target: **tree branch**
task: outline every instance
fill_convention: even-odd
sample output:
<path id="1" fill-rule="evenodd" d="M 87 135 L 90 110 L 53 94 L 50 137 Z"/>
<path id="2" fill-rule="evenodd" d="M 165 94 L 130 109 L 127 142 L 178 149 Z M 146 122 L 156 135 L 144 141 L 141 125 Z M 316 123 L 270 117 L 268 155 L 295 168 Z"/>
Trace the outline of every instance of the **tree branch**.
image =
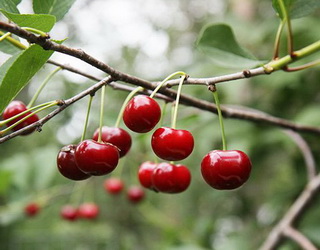
<path id="1" fill-rule="evenodd" d="M 297 243 L 301 248 L 301 249 L 308 250 L 317 250 L 318 248 L 314 246 L 312 242 L 300 232 L 292 227 L 288 226 L 284 231 L 284 235 Z"/>

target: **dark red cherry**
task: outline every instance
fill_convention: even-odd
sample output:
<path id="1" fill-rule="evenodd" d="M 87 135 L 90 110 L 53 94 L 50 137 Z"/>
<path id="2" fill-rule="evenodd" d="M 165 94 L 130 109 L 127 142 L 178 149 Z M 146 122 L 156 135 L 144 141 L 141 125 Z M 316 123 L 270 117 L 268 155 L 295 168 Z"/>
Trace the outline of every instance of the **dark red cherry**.
<path id="1" fill-rule="evenodd" d="M 40 208 L 39 204 L 33 202 L 28 204 L 24 207 L 24 211 L 27 216 L 32 217 L 38 214 L 40 210 Z"/>
<path id="2" fill-rule="evenodd" d="M 192 153 L 194 146 L 194 140 L 192 135 L 189 131 L 185 130 L 180 130 L 167 127 L 160 127 L 153 133 L 151 141 L 151 145 L 154 152 L 158 157 L 164 160 L 171 161 L 177 161 L 182 160 L 188 157 Z"/>
<path id="3" fill-rule="evenodd" d="M 26 105 L 22 102 L 20 101 L 14 100 L 7 106 L 3 113 L 3 119 L 5 120 L 10 118 L 22 112 L 27 110 L 27 109 Z M 25 127 L 39 120 L 38 114 L 34 114 L 13 128 L 13 131 L 16 131 Z M 8 127 L 13 124 L 30 114 L 31 114 L 31 112 L 27 112 L 27 113 L 7 123 Z M 26 131 L 21 135 L 27 135 L 33 132 L 36 129 L 31 129 Z"/>
<path id="4" fill-rule="evenodd" d="M 78 211 L 78 215 L 80 218 L 91 219 L 95 219 L 99 214 L 100 210 L 97 204 L 90 202 L 86 203 L 84 203 L 79 206 Z"/>
<path id="5" fill-rule="evenodd" d="M 156 168 L 157 164 L 150 161 L 146 161 L 139 166 L 138 174 L 138 178 L 140 182 L 141 185 L 146 188 L 151 189 L 153 190 L 154 188 L 152 182 L 152 178 L 153 170 Z"/>
<path id="6" fill-rule="evenodd" d="M 119 157 L 119 151 L 117 147 L 109 143 L 100 143 L 96 141 L 90 140 L 83 140 L 77 147 L 75 151 L 75 157 L 76 163 L 80 170 L 87 174 L 92 175 L 98 176 L 107 174 L 113 171 L 116 167 L 118 163 Z"/>
<path id="7" fill-rule="evenodd" d="M 70 205 L 66 205 L 62 207 L 60 211 L 60 216 L 64 219 L 70 221 L 75 221 L 78 217 L 78 209 Z"/>
<path id="8" fill-rule="evenodd" d="M 132 98 L 128 103 L 124 111 L 123 118 L 124 122 L 129 129 L 135 132 L 140 133 L 144 133 L 148 132 L 154 128 L 159 121 L 161 116 L 161 110 L 159 104 L 153 99 L 147 96 L 143 95 L 139 95 Z"/>
<path id="9" fill-rule="evenodd" d="M 161 163 L 157 165 L 158 166 L 154 169 L 152 177 L 153 185 L 153 186 L 157 191 L 167 193 L 178 193 L 182 192 L 186 190 L 190 184 L 191 180 L 191 174 L 187 167 L 183 165 L 179 164 L 176 165 L 168 163 Z"/>
<path id="10" fill-rule="evenodd" d="M 131 186 L 127 191 L 127 197 L 129 201 L 133 203 L 137 203 L 141 202 L 144 198 L 145 197 L 145 193 L 143 189 L 141 187 L 137 186 Z"/>
<path id="11" fill-rule="evenodd" d="M 83 180 L 89 178 L 90 176 L 79 169 L 75 161 L 75 150 L 77 146 L 78 145 L 71 145 L 73 144 L 65 146 L 59 151 L 57 158 L 57 166 L 60 173 L 65 177 L 69 179 L 78 181 L 79 180 Z"/>
<path id="12" fill-rule="evenodd" d="M 122 180 L 118 178 L 114 177 L 108 179 L 106 179 L 103 184 L 105 191 L 111 194 L 118 194 L 123 190 L 124 186 L 124 184 Z"/>
<path id="13" fill-rule="evenodd" d="M 101 138 L 103 142 L 111 143 L 112 144 L 119 148 L 120 152 L 120 157 L 122 157 L 126 155 L 130 148 L 132 143 L 131 137 L 129 133 L 123 129 L 115 127 L 109 127 L 105 126 L 103 127 L 102 128 L 102 136 Z M 92 140 L 98 141 L 99 129 L 98 127 L 94 133 Z"/>
<path id="14" fill-rule="evenodd" d="M 243 185 L 249 178 L 252 166 L 251 162 L 249 158 L 244 152 L 236 150 L 228 150 L 224 151 L 220 150 L 215 150 L 208 153 L 203 159 L 201 165 L 201 172 L 204 179 L 210 186 L 216 189 L 222 190 L 226 190 L 235 189 Z"/>

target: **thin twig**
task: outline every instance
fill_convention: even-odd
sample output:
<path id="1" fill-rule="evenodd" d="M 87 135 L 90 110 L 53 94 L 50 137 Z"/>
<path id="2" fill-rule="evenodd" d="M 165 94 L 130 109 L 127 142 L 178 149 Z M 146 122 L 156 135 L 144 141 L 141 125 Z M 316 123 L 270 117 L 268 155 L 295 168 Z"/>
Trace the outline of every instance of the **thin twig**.
<path id="1" fill-rule="evenodd" d="M 288 238 L 289 238 L 295 242 L 304 250 L 317 250 L 318 248 L 314 246 L 314 245 L 307 237 L 297 230 L 292 227 L 288 226 L 284 231 L 284 235 Z"/>

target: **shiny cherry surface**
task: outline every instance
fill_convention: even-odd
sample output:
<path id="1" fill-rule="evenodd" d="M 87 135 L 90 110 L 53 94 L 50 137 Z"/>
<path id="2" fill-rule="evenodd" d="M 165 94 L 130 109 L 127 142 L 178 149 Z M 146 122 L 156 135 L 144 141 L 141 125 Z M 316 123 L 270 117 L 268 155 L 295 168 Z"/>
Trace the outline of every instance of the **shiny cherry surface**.
<path id="1" fill-rule="evenodd" d="M 119 157 L 119 151 L 117 147 L 109 143 L 101 143 L 91 140 L 83 140 L 77 147 L 75 151 L 75 157 L 76 163 L 80 170 L 90 175 L 94 175 L 98 176 L 107 174 L 113 171 L 116 167 L 118 163 Z"/>
<path id="2" fill-rule="evenodd" d="M 121 157 L 125 156 L 131 147 L 132 141 L 130 134 L 128 132 L 121 128 L 104 126 L 103 128 L 102 126 L 102 136 L 101 138 L 103 142 L 105 142 L 110 143 L 119 148 L 120 157 Z M 94 133 L 92 140 L 98 141 L 99 129 L 98 127 Z"/>
<path id="3" fill-rule="evenodd" d="M 70 205 L 66 205 L 62 207 L 60 211 L 60 216 L 64 219 L 70 221 L 75 221 L 78 217 L 78 209 Z"/>
<path id="4" fill-rule="evenodd" d="M 105 191 L 111 194 L 120 194 L 124 187 L 124 184 L 122 180 L 118 178 L 114 177 L 113 177 L 105 180 L 103 184 Z"/>
<path id="5" fill-rule="evenodd" d="M 161 110 L 159 104 L 153 99 L 147 96 L 143 95 L 139 95 L 132 98 L 128 103 L 124 111 L 123 118 L 125 125 L 131 130 L 138 133 L 145 133 L 151 131 L 159 121 L 161 116 Z"/>
<path id="6" fill-rule="evenodd" d="M 251 162 L 249 158 L 244 152 L 236 150 L 215 150 L 208 153 L 203 159 L 201 165 L 201 172 L 204 179 L 210 186 L 216 189 L 223 190 L 228 190 L 235 189 L 243 185 L 249 178 L 252 166 Z"/>
<path id="7" fill-rule="evenodd" d="M 168 163 L 161 163 L 154 169 L 152 179 L 154 188 L 158 191 L 160 192 L 169 193 L 178 193 L 182 192 L 186 190 L 190 184 L 191 180 L 191 174 L 187 167 L 183 165 L 179 164 L 176 165 Z"/>
<path id="8" fill-rule="evenodd" d="M 131 186 L 127 191 L 127 197 L 130 202 L 134 203 L 138 203 L 142 201 L 145 197 L 145 193 L 143 189 L 141 187 L 137 186 Z"/>
<path id="9" fill-rule="evenodd" d="M 151 145 L 154 152 L 158 157 L 164 160 L 171 161 L 177 161 L 182 160 L 188 157 L 192 153 L 194 146 L 194 140 L 192 135 L 189 131 L 185 130 L 180 130 L 167 127 L 160 127 L 153 133 L 151 141 Z"/>
<path id="10" fill-rule="evenodd" d="M 7 106 L 3 113 L 3 120 L 8 119 L 22 112 L 27 110 L 27 109 L 26 105 L 22 102 L 17 100 L 14 100 Z M 38 114 L 34 114 L 16 126 L 11 130 L 16 131 L 25 127 L 39 120 Z M 27 113 L 7 123 L 7 127 L 15 123 L 30 114 L 31 114 L 31 112 L 27 112 Z M 31 129 L 21 134 L 23 135 L 27 135 L 33 132 L 36 129 Z"/>
<path id="11" fill-rule="evenodd" d="M 98 206 L 94 203 L 90 202 L 88 202 L 80 205 L 78 209 L 78 214 L 79 218 L 91 219 L 95 219 L 99 214 L 100 210 Z"/>
<path id="12" fill-rule="evenodd" d="M 32 217 L 38 214 L 40 210 L 40 206 L 36 203 L 33 202 L 28 204 L 24 207 L 24 211 L 27 216 Z"/>
<path id="13" fill-rule="evenodd" d="M 89 178 L 90 176 L 79 169 L 76 163 L 75 158 L 75 150 L 77 146 L 72 144 L 70 145 L 64 146 L 59 152 L 57 158 L 57 166 L 60 173 L 65 177 L 69 179 L 78 181 L 79 180 L 83 180 Z"/>
<path id="14" fill-rule="evenodd" d="M 150 161 L 146 161 L 139 166 L 138 174 L 138 178 L 141 185 L 146 188 L 154 190 L 153 189 L 152 178 L 153 170 L 156 168 L 157 164 Z"/>

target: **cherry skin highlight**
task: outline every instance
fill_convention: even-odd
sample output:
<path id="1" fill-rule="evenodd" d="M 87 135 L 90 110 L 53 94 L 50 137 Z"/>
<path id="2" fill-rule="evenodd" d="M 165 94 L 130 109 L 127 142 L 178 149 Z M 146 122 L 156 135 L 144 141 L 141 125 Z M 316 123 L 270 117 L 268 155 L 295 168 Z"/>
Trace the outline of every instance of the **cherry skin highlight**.
<path id="1" fill-rule="evenodd" d="M 130 100 L 127 105 L 124 111 L 123 120 L 126 126 L 131 130 L 138 133 L 145 133 L 151 131 L 156 125 L 159 121 L 161 116 L 161 110 L 159 104 L 153 99 L 147 96 L 143 95 L 137 95 Z"/>
<path id="2" fill-rule="evenodd" d="M 80 180 L 84 180 L 90 177 L 91 176 L 87 174 L 80 170 L 77 165 L 75 159 L 75 150 L 77 146 L 75 145 L 67 145 L 62 148 L 59 152 L 57 158 L 57 166 L 60 173 L 65 177 L 69 179 L 77 181 Z"/>
<path id="3" fill-rule="evenodd" d="M 143 187 L 153 190 L 154 190 L 152 179 L 153 170 L 156 168 L 157 164 L 150 161 L 147 161 L 143 163 L 139 166 L 138 174 L 138 178 L 140 183 Z"/>
<path id="4" fill-rule="evenodd" d="M 78 210 L 74 207 L 70 205 L 66 205 L 62 207 L 60 211 L 60 216 L 64 219 L 70 221 L 75 221 L 78 217 Z"/>
<path id="5" fill-rule="evenodd" d="M 121 128 L 104 126 L 103 128 L 102 126 L 102 134 L 101 138 L 103 142 L 105 142 L 110 143 L 119 148 L 119 152 L 120 156 L 121 157 L 125 156 L 130 149 L 131 148 L 132 140 L 130 135 L 128 132 Z M 92 140 L 98 141 L 99 131 L 99 127 L 94 133 Z"/>
<path id="6" fill-rule="evenodd" d="M 87 174 L 96 176 L 105 175 L 113 171 L 116 167 L 118 163 L 119 157 L 119 151 L 117 147 L 109 143 L 101 143 L 91 140 L 83 140 L 77 147 L 75 151 L 75 157 L 76 163 L 80 170 Z"/>
<path id="7" fill-rule="evenodd" d="M 187 167 L 183 165 L 179 164 L 175 165 L 176 164 L 165 163 L 161 163 L 154 169 L 152 177 L 153 185 L 156 190 L 160 192 L 169 193 L 178 193 L 182 192 L 186 190 L 190 184 L 191 180 L 191 174 Z"/>
<path id="8" fill-rule="evenodd" d="M 151 141 L 151 145 L 154 152 L 158 157 L 164 160 L 171 161 L 177 161 L 182 160 L 188 157 L 192 153 L 194 146 L 194 140 L 192 135 L 189 131 L 185 130 L 180 130 L 167 127 L 160 127 L 153 133 Z"/>
<path id="9" fill-rule="evenodd" d="M 90 219 L 94 219 L 98 216 L 100 211 L 99 206 L 92 202 L 88 202 L 80 205 L 78 209 L 78 214 L 79 218 Z"/>
<path id="10" fill-rule="evenodd" d="M 235 189 L 243 185 L 249 178 L 252 166 L 251 162 L 249 158 L 244 152 L 236 150 L 215 150 L 208 153 L 203 159 L 201 165 L 201 172 L 204 179 L 210 186 L 216 189 L 223 190 L 230 190 Z"/>
<path id="11" fill-rule="evenodd" d="M 141 187 L 137 186 L 131 186 L 127 191 L 127 197 L 129 201 L 135 204 L 141 202 L 145 197 L 145 193 L 143 189 Z"/>
<path id="12" fill-rule="evenodd" d="M 26 105 L 22 102 L 17 100 L 14 100 L 7 106 L 3 113 L 3 119 L 5 120 L 10 118 L 21 113 L 22 112 L 26 111 L 27 109 Z M 11 130 L 16 131 L 36 122 L 40 119 L 39 118 L 37 114 L 34 114 L 16 126 Z M 32 113 L 33 112 L 27 112 L 27 113 L 7 123 L 8 127 L 12 125 L 23 118 Z M 23 134 L 20 135 L 27 135 L 31 133 L 36 129 L 34 128 L 21 133 Z"/>
<path id="13" fill-rule="evenodd" d="M 114 177 L 108 179 L 106 179 L 103 184 L 105 191 L 111 194 L 115 195 L 121 193 L 124 187 L 124 184 L 122 180 L 118 178 Z"/>

